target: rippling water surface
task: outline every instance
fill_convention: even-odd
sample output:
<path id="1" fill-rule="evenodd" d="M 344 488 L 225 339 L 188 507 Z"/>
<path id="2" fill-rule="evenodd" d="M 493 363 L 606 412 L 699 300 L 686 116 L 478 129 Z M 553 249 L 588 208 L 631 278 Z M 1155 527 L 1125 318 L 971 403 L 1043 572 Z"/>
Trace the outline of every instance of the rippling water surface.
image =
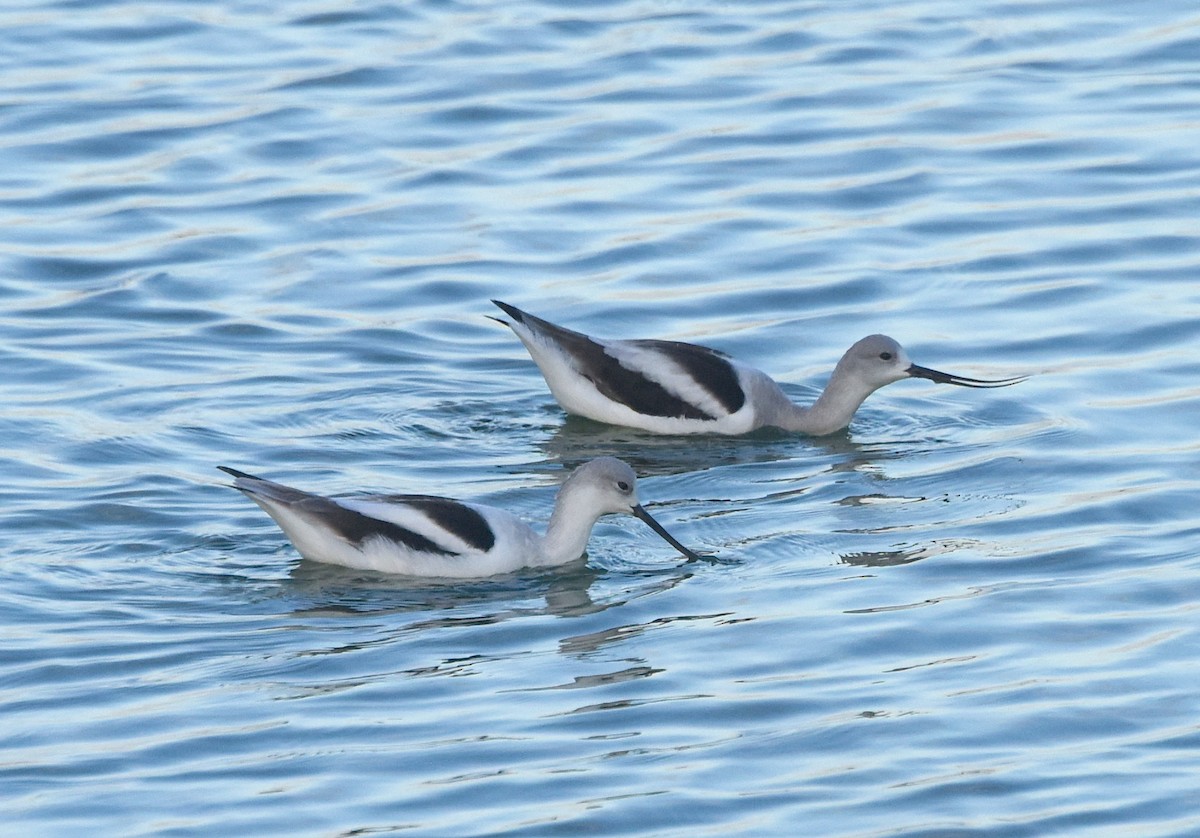
<path id="1" fill-rule="evenodd" d="M 1200 832 L 1198 662 L 1200 427 L 1200 17 L 1191 3 L 929 2 L 604 3 L 16 2 L 0 10 L 0 498 L 0 810 L 12 834 L 273 835 L 1194 835 Z M 743 439 L 663 439 L 563 417 L 519 342 L 488 318 L 494 296 L 592 334 L 703 341 L 772 372 L 799 401 L 813 397 L 843 349 L 867 332 L 894 334 L 919 363 L 972 376 L 1035 375 L 1017 388 L 978 392 L 905 381 L 875 394 L 846 432 L 816 440 L 766 433 Z M 491 502 L 543 520 L 564 470 L 600 453 L 626 457 L 643 476 L 642 499 L 682 541 L 721 560 L 688 566 L 635 520 L 602 521 L 585 563 L 448 586 L 304 563 L 260 510 L 221 483 L 220 463 L 317 489 L 435 492 Z"/>

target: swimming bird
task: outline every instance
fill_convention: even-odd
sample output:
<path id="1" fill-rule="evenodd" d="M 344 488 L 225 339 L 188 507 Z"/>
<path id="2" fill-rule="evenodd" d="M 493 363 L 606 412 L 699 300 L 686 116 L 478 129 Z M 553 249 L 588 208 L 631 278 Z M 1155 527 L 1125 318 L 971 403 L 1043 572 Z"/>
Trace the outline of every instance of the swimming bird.
<path id="1" fill-rule="evenodd" d="M 878 388 L 909 377 L 973 388 L 1005 387 L 1025 380 L 1024 376 L 995 380 L 981 380 L 942 372 L 913 364 L 899 342 L 878 333 L 861 339 L 851 346 L 838 362 L 823 392 L 811 406 L 795 405 L 768 375 L 713 349 L 689 343 L 660 340 L 609 340 L 596 338 L 558 326 L 498 300 L 492 301 L 512 319 L 492 318 L 510 327 L 525 345 L 559 404 L 568 412 L 598 421 L 663 434 L 744 434 L 766 426 L 814 435 L 830 434 L 847 426 L 864 400 Z"/>
<path id="2" fill-rule="evenodd" d="M 243 492 L 271 516 L 304 558 L 354 568 L 419 576 L 468 578 L 504 573 L 528 566 L 555 566 L 582 557 L 595 522 L 605 514 L 630 514 L 640 519 L 690 560 L 701 558 L 678 542 L 639 503 L 635 472 L 619 458 L 601 457 L 579 466 L 562 484 L 544 536 L 540 535 L 517 517 L 495 507 L 424 495 L 373 495 L 345 498 L 322 497 L 223 466 L 217 467 L 234 477 L 233 487 Z"/>

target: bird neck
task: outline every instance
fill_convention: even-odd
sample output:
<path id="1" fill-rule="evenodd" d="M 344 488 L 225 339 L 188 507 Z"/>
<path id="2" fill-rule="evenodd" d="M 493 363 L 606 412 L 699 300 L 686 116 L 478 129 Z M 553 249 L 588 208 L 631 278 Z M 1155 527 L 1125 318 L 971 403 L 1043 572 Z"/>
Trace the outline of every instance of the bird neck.
<path id="1" fill-rule="evenodd" d="M 864 387 L 861 383 L 839 376 L 835 373 L 819 397 L 809 408 L 789 403 L 789 407 L 778 424 L 786 430 L 818 435 L 833 433 L 847 426 L 860 406 L 873 391 Z"/>
<path id="2" fill-rule="evenodd" d="M 542 549 L 545 565 L 565 564 L 582 556 L 586 548 L 593 527 L 600 516 L 591 513 L 568 491 L 564 490 L 559 495 L 542 541 Z"/>

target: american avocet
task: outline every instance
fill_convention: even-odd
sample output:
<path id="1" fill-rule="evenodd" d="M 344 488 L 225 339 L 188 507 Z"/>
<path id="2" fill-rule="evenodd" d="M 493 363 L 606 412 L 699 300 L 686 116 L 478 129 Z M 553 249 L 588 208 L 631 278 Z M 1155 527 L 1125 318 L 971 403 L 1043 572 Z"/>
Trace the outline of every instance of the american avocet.
<path id="1" fill-rule="evenodd" d="M 605 514 L 630 514 L 640 519 L 690 560 L 700 558 L 673 538 L 639 503 L 635 474 L 629 465 L 613 457 L 590 460 L 575 470 L 561 486 L 544 537 L 509 512 L 488 506 L 423 495 L 394 495 L 333 498 L 312 494 L 223 466 L 217 467 L 234 477 L 233 485 L 262 507 L 277 523 L 302 556 L 315 561 L 384 572 L 433 577 L 481 577 L 513 571 L 526 566 L 555 566 L 582 557 L 595 522 Z"/>
<path id="2" fill-rule="evenodd" d="M 911 377 L 968 387 L 985 388 L 1008 386 L 1025 380 L 1025 376 L 996 380 L 982 380 L 953 375 L 913 364 L 900 344 L 885 335 L 871 335 L 856 342 L 839 360 L 823 392 L 809 408 L 794 404 L 768 375 L 707 347 L 669 340 L 602 340 L 552 324 L 496 299 L 492 301 L 513 319 L 493 318 L 513 329 L 539 367 L 554 397 L 566 411 L 602 422 L 666 434 L 707 433 L 737 435 L 768 426 L 820 436 L 845 428 L 863 401 L 880 386 Z"/>

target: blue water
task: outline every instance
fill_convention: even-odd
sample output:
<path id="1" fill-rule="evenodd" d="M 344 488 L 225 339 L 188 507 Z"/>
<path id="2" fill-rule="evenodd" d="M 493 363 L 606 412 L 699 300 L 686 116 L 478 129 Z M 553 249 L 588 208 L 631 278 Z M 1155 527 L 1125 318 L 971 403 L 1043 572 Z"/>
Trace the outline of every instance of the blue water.
<path id="1" fill-rule="evenodd" d="M 460 3 L 14 2 L 0 10 L 0 815 L 11 835 L 462 835 L 1179 836 L 1200 834 L 1200 631 L 1200 353 L 1200 15 L 1191 3 L 1040 2 Z M 903 381 L 872 396 L 847 432 L 817 440 L 767 433 L 744 439 L 663 439 L 563 417 L 518 341 L 490 319 L 492 296 L 596 335 L 697 340 L 772 372 L 798 400 L 811 398 L 844 348 L 867 332 L 895 335 L 918 363 L 976 377 L 1034 374 L 1018 388 L 980 392 Z M 450 586 L 304 563 L 263 513 L 221 482 L 222 463 L 315 489 L 435 492 L 498 504 L 541 522 L 564 470 L 600 453 L 626 457 L 643 476 L 642 499 L 683 542 L 722 561 L 688 565 L 633 519 L 605 519 L 583 564 Z"/>

